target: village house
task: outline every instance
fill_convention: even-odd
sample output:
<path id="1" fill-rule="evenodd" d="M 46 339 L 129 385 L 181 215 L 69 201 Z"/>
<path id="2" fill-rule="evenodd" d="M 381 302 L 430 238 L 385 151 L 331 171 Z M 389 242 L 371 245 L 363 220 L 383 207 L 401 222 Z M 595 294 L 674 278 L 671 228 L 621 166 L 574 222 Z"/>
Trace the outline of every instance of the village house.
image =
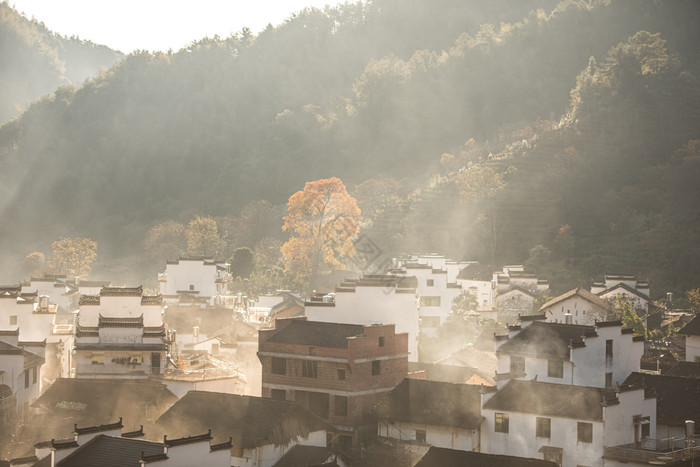
<path id="1" fill-rule="evenodd" d="M 593 325 L 597 322 L 615 320 L 615 313 L 612 304 L 585 289 L 579 287 L 563 294 L 553 299 L 542 305 L 539 309 L 539 313 L 544 314 L 547 322 L 564 323 L 568 323 L 582 325 Z"/>
<path id="2" fill-rule="evenodd" d="M 229 264 L 222 260 L 204 257 L 180 257 L 176 260 L 167 262 L 165 272 L 159 274 L 160 292 L 167 303 L 177 304 L 182 297 L 201 299 L 207 304 L 211 306 L 215 305 L 217 297 L 227 295 L 227 286 L 231 279 L 229 271 Z"/>
<path id="3" fill-rule="evenodd" d="M 480 446 L 481 406 L 481 386 L 411 379 L 405 379 L 376 405 L 374 413 L 378 420 L 377 435 L 383 438 L 424 446 L 431 446 L 468 451 L 479 450 Z"/>
<path id="4" fill-rule="evenodd" d="M 407 333 L 408 339 L 409 361 L 418 361 L 419 323 L 419 309 L 417 297 L 417 281 L 415 277 L 404 277 L 388 274 L 386 275 L 366 275 L 359 279 L 345 281 L 336 287 L 334 295 L 327 299 L 307 301 L 305 305 L 305 313 L 309 321 L 316 321 L 365 325 L 394 323 L 397 333 Z"/>
<path id="5" fill-rule="evenodd" d="M 496 337 L 496 354 L 498 358 L 498 368 L 496 378 L 499 388 L 512 379 L 534 379 L 543 382 L 602 388 L 613 388 L 622 383 L 631 373 L 640 370 L 640 360 L 644 350 L 643 337 L 632 336 L 632 330 L 623 328 L 620 321 L 604 322 L 598 323 L 594 326 L 555 323 L 538 321 L 523 321 L 522 326 L 511 326 L 509 335 Z"/>
<path id="6" fill-rule="evenodd" d="M 629 387 L 618 390 L 532 381 L 510 380 L 499 392 L 483 394 L 482 414 L 484 419 L 481 429 L 481 452 L 541 459 L 552 461 L 561 467 L 602 467 L 605 447 L 640 442 L 645 439 L 655 437 L 656 415 L 656 401 L 652 398 L 646 398 L 642 387 Z"/>
<path id="7" fill-rule="evenodd" d="M 19 329 L 14 330 L 0 330 L 0 433 L 13 433 L 19 424 L 24 424 L 30 412 L 30 404 L 36 400 L 40 393 L 40 370 L 44 362 L 45 342 L 19 342 Z"/>
<path id="8" fill-rule="evenodd" d="M 700 363 L 700 315 L 696 315 L 693 319 L 682 328 L 680 329 L 678 333 L 685 336 L 685 360 L 691 362 L 696 362 Z"/>
<path id="9" fill-rule="evenodd" d="M 356 444 L 368 432 L 376 432 L 376 427 L 370 417 L 370 409 L 408 375 L 407 346 L 408 336 L 404 333 L 395 333 L 395 325 L 365 325 L 315 322 L 302 319 L 277 320 L 275 329 L 260 331 L 258 355 L 262 364 L 262 395 L 273 399 L 292 401 L 331 423 L 342 435 L 342 444 Z"/>
<path id="10" fill-rule="evenodd" d="M 166 435 L 161 442 L 144 441 L 143 425 L 136 431 L 121 431 L 124 427 L 120 418 L 118 422 L 96 426 L 79 427 L 74 425 L 72 438 L 36 443 L 33 455 L 12 459 L 9 464 L 14 466 L 59 467 L 84 467 L 89 466 L 116 467 L 138 467 L 154 463 L 164 467 L 189 467 L 195 465 L 217 467 L 229 467 L 231 443 L 211 444 L 212 437 L 211 431 L 198 435 L 174 439 L 169 439 Z"/>
<path id="11" fill-rule="evenodd" d="M 152 428 L 155 438 L 148 434 L 149 438 L 156 440 L 165 433 L 175 436 L 187 436 L 193 433 L 202 433 L 210 429 L 216 443 L 230 443 L 229 462 L 232 467 L 271 467 L 296 445 L 325 447 L 327 439 L 327 424 L 304 409 L 292 403 L 257 397 L 197 391 L 191 391 L 177 402 L 157 420 Z"/>
<path id="12" fill-rule="evenodd" d="M 479 312 L 482 316 L 496 320 L 498 315 L 494 312 L 496 305 L 496 281 L 492 279 L 493 272 L 489 266 L 479 264 L 478 262 L 471 262 L 464 266 L 459 272 L 456 280 L 462 287 L 462 291 L 469 291 L 477 300 L 477 306 L 475 311 Z"/>
<path id="13" fill-rule="evenodd" d="M 511 265 L 503 267 L 502 271 L 493 272 L 492 280 L 495 284 L 496 290 L 495 306 L 497 311 L 497 320 L 502 323 L 515 323 L 519 314 L 528 315 L 532 313 L 535 301 L 538 298 L 547 295 L 549 291 L 549 284 L 547 280 L 538 278 L 536 274 L 525 272 L 523 265 Z"/>
<path id="14" fill-rule="evenodd" d="M 635 310 L 642 316 L 646 316 L 649 312 L 649 305 L 651 301 L 649 283 L 646 281 L 639 281 L 632 275 L 606 274 L 604 280 L 599 282 L 594 282 L 591 287 L 591 292 L 599 297 L 609 301 L 614 304 L 618 298 L 629 300 L 631 307 Z"/>

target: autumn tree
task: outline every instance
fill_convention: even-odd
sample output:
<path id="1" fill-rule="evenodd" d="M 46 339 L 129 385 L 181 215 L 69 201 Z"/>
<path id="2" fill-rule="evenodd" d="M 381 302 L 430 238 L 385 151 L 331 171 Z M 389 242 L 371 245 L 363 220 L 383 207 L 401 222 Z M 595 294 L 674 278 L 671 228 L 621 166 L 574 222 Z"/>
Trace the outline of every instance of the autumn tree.
<path id="1" fill-rule="evenodd" d="M 49 263 L 53 271 L 60 274 L 64 274 L 68 277 L 78 277 L 83 278 L 87 277 L 91 270 L 91 263 L 96 259 L 97 253 L 97 243 L 88 238 L 78 238 L 62 237 L 52 243 L 52 252 Z"/>
<path id="2" fill-rule="evenodd" d="M 263 271 L 270 268 L 279 267 L 283 265 L 281 252 L 282 242 L 276 238 L 270 237 L 263 237 L 257 242 L 253 251 L 254 261 L 256 271 Z"/>
<path id="3" fill-rule="evenodd" d="M 370 223 L 374 221 L 389 207 L 398 205 L 401 200 L 401 193 L 404 189 L 401 183 L 391 178 L 371 178 L 356 186 L 351 190 L 352 196 L 356 201 L 363 215 L 363 222 Z"/>
<path id="4" fill-rule="evenodd" d="M 354 198 L 350 196 L 341 180 L 335 177 L 306 183 L 305 188 L 291 196 L 288 203 L 288 214 L 284 219 L 283 231 L 292 232 L 292 237 L 282 246 L 281 251 L 284 257 L 286 271 L 294 275 L 298 284 L 311 285 L 319 273 L 335 268 L 344 269 L 343 258 L 352 258 L 355 254 L 355 247 L 352 240 L 359 230 L 358 224 L 361 219 L 361 212 Z"/>
<path id="5" fill-rule="evenodd" d="M 45 256 L 42 252 L 34 251 L 26 256 L 24 261 L 24 265 L 26 272 L 30 275 L 34 275 L 42 271 L 45 266 Z"/>
<path id="6" fill-rule="evenodd" d="M 190 221 L 186 229 L 187 254 L 191 256 L 198 256 L 211 257 L 216 256 L 221 253 L 222 241 L 219 235 L 216 221 L 210 217 L 202 217 L 198 216 Z"/>
<path id="7" fill-rule="evenodd" d="M 161 262 L 171 259 L 175 259 L 185 251 L 186 245 L 185 227 L 181 224 L 171 221 L 166 222 L 153 227 L 148 232 L 144 244 L 145 249 L 148 256 Z"/>

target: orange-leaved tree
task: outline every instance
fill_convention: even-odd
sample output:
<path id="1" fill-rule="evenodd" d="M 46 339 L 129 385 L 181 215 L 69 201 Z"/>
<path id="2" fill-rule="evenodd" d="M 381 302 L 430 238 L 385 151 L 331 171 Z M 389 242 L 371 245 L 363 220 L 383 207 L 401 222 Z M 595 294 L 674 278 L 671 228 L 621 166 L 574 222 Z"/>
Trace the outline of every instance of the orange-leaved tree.
<path id="1" fill-rule="evenodd" d="M 344 269 L 343 259 L 355 257 L 353 238 L 359 231 L 358 223 L 361 219 L 361 212 L 354 198 L 348 194 L 346 188 L 340 179 L 334 177 L 306 183 L 305 188 L 290 197 L 288 203 L 288 214 L 284 219 L 282 230 L 292 232 L 292 237 L 280 248 L 285 260 L 285 270 L 294 275 L 298 284 L 304 286 L 312 285 L 319 273 L 335 268 Z"/>
<path id="2" fill-rule="evenodd" d="M 96 259 L 97 253 L 97 243 L 89 238 L 78 238 L 60 237 L 59 240 L 52 242 L 52 253 L 49 262 L 52 268 L 55 273 L 66 274 L 68 278 L 77 277 L 83 278 L 87 277 L 91 270 L 91 263 Z"/>

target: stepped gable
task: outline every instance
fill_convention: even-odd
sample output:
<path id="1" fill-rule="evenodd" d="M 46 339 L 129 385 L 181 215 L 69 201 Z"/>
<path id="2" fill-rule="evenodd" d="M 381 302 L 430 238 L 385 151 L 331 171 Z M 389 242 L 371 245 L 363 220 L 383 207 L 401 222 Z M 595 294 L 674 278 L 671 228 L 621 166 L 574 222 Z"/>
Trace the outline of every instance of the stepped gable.
<path id="1" fill-rule="evenodd" d="M 162 326 L 152 327 L 144 327 L 143 329 L 143 333 L 144 337 L 165 337 L 166 333 L 165 325 L 160 325 Z"/>
<path id="2" fill-rule="evenodd" d="M 98 433 L 107 431 L 120 430 L 123 428 L 122 419 L 120 416 L 119 421 L 109 424 L 105 424 L 97 426 L 94 426 L 79 428 L 77 424 L 74 424 L 74 433 L 78 435 L 83 435 L 87 434 Z"/>
<path id="3" fill-rule="evenodd" d="M 174 439 L 168 440 L 166 435 L 164 435 L 163 444 L 167 447 L 180 446 L 204 441 L 208 441 L 212 440 L 211 429 L 209 429 L 207 433 L 200 435 L 190 436 Z"/>
<path id="4" fill-rule="evenodd" d="M 375 408 L 375 415 L 382 420 L 411 422 L 412 423 L 458 427 L 468 429 L 478 429 L 482 421 L 481 410 L 481 386 L 412 379 L 407 378 L 394 388 Z"/>
<path id="5" fill-rule="evenodd" d="M 380 287 L 396 289 L 396 293 L 415 293 L 418 286 L 418 282 L 416 276 L 399 276 L 391 274 L 367 274 L 358 279 L 346 279 L 336 288 L 336 292 L 355 292 L 357 287 Z"/>
<path id="6" fill-rule="evenodd" d="M 221 442 L 230 438 L 233 446 L 247 449 L 270 443 L 278 446 L 287 444 L 299 437 L 306 437 L 312 432 L 327 429 L 327 424 L 304 409 L 290 402 L 280 401 L 258 397 L 200 391 L 189 391 L 155 422 L 153 429 L 158 433 L 182 436 L 211 429 L 215 437 Z"/>
<path id="7" fill-rule="evenodd" d="M 98 328 L 143 328 L 144 324 L 143 313 L 138 317 L 105 317 L 100 313 Z"/>
<path id="8" fill-rule="evenodd" d="M 538 415 L 592 421 L 603 421 L 603 407 L 620 403 L 614 390 L 609 389 L 548 383 L 533 381 L 511 380 L 482 406 L 485 409 Z"/>
<path id="9" fill-rule="evenodd" d="M 267 339 L 266 342 L 288 344 L 307 345 L 319 347 L 344 348 L 348 348 L 348 338 L 360 336 L 364 335 L 364 326 L 360 325 L 310 321 L 296 319 Z"/>
<path id="10" fill-rule="evenodd" d="M 81 326 L 78 321 L 76 326 L 75 335 L 77 337 L 99 337 L 99 327 L 93 327 Z"/>
<path id="11" fill-rule="evenodd" d="M 503 354 L 529 356 L 539 358 L 550 358 L 568 360 L 570 356 L 570 348 L 585 347 L 585 338 L 593 338 L 598 336 L 595 326 L 579 325 L 533 321 L 533 322 L 498 348 L 497 355 Z"/>
<path id="12" fill-rule="evenodd" d="M 139 467 L 142 456 L 162 455 L 164 451 L 164 444 L 142 440 L 108 436 L 99 434 L 81 446 L 63 460 L 59 465 L 69 465 L 73 467 L 118 466 L 128 466 Z"/>
<path id="13" fill-rule="evenodd" d="M 103 287 L 100 292 L 101 297 L 143 297 L 143 289 L 141 285 L 137 287 Z"/>
<path id="14" fill-rule="evenodd" d="M 100 305 L 100 296 L 98 295 L 85 295 L 81 294 L 79 300 L 79 306 L 85 306 Z"/>
<path id="15" fill-rule="evenodd" d="M 159 295 L 155 295 L 151 296 L 147 295 L 142 296 L 141 303 L 143 305 L 162 305 L 163 301 L 162 294 L 157 294 Z"/>
<path id="16" fill-rule="evenodd" d="M 591 303 L 609 312 L 613 312 L 613 307 L 610 303 L 587 290 L 583 288 L 579 287 L 569 291 L 553 299 L 541 306 L 539 310 L 542 311 L 575 296 L 578 296 Z"/>

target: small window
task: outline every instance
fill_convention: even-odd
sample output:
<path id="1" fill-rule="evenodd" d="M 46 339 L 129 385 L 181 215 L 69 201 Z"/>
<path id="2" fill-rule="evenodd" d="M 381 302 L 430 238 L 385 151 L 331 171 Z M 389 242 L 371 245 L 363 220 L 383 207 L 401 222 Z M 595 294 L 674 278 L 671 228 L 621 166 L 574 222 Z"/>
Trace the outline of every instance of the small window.
<path id="1" fill-rule="evenodd" d="M 613 340 L 606 340 L 606 363 L 609 364 L 612 362 L 613 354 Z"/>
<path id="2" fill-rule="evenodd" d="M 420 304 L 421 306 L 432 307 L 439 307 L 441 304 L 441 297 L 439 296 L 421 296 L 420 299 Z"/>
<path id="3" fill-rule="evenodd" d="M 195 289 L 195 286 L 192 284 L 189 285 L 189 290 L 192 291 L 196 290 Z"/>
<path id="4" fill-rule="evenodd" d="M 24 372 L 25 379 L 24 384 L 25 382 L 25 388 L 28 388 L 30 384 L 30 376 L 29 369 L 26 369 Z"/>
<path id="5" fill-rule="evenodd" d="M 270 398 L 274 400 L 281 401 L 285 401 L 286 399 L 286 391 L 282 389 L 271 389 Z"/>
<path id="6" fill-rule="evenodd" d="M 563 360 L 548 360 L 548 377 L 555 378 L 563 378 Z"/>
<path id="7" fill-rule="evenodd" d="M 345 369 L 337 369 L 337 372 L 338 380 L 344 381 L 346 378 L 346 373 Z"/>
<path id="8" fill-rule="evenodd" d="M 510 356 L 510 374 L 520 374 L 524 373 L 525 369 L 525 361 L 524 357 L 516 356 Z"/>
<path id="9" fill-rule="evenodd" d="M 345 396 L 334 396 L 334 415 L 339 416 L 347 416 L 348 412 L 348 398 Z"/>
<path id="10" fill-rule="evenodd" d="M 281 375 L 286 375 L 286 359 L 276 357 L 272 357 L 271 366 L 271 370 L 272 374 Z"/>
<path id="11" fill-rule="evenodd" d="M 605 374 L 605 388 L 612 388 L 613 386 L 613 373 L 611 372 L 609 372 Z"/>
<path id="12" fill-rule="evenodd" d="M 502 433 L 509 433 L 509 414 L 501 413 L 495 413 L 495 432 Z"/>
<path id="13" fill-rule="evenodd" d="M 381 362 L 378 360 L 374 360 L 376 361 L 372 361 L 372 374 L 373 376 L 380 375 L 381 373 Z"/>
<path id="14" fill-rule="evenodd" d="M 417 429 L 415 432 L 415 436 L 416 442 L 421 443 L 426 443 L 426 431 Z"/>
<path id="15" fill-rule="evenodd" d="M 36 384 L 37 382 L 37 367 L 33 367 L 32 370 L 32 384 Z"/>
<path id="16" fill-rule="evenodd" d="M 302 376 L 308 378 L 317 378 L 317 362 L 313 361 L 304 360 L 302 363 Z"/>
<path id="17" fill-rule="evenodd" d="M 644 417 L 644 418 L 641 425 L 641 435 L 642 439 L 648 439 L 650 436 L 650 417 Z"/>
<path id="18" fill-rule="evenodd" d="M 93 352 L 91 356 L 91 363 L 94 364 L 104 364 L 104 358 L 105 360 L 104 352 Z"/>
<path id="19" fill-rule="evenodd" d="M 434 286 L 434 280 L 432 279 L 427 279 L 427 286 L 431 287 Z"/>
<path id="20" fill-rule="evenodd" d="M 378 339 L 378 346 L 380 347 L 384 347 L 385 343 L 385 338 L 384 336 L 380 336 Z"/>
<path id="21" fill-rule="evenodd" d="M 577 431 L 577 436 L 578 442 L 585 443 L 592 443 L 593 426 L 592 423 L 582 422 L 578 422 Z"/>
<path id="22" fill-rule="evenodd" d="M 551 418 L 546 418 L 536 417 L 536 437 L 547 438 L 551 437 Z"/>
<path id="23" fill-rule="evenodd" d="M 16 325 L 17 323 L 17 316 L 15 315 L 9 317 L 10 323 L 8 324 L 12 325 Z"/>

